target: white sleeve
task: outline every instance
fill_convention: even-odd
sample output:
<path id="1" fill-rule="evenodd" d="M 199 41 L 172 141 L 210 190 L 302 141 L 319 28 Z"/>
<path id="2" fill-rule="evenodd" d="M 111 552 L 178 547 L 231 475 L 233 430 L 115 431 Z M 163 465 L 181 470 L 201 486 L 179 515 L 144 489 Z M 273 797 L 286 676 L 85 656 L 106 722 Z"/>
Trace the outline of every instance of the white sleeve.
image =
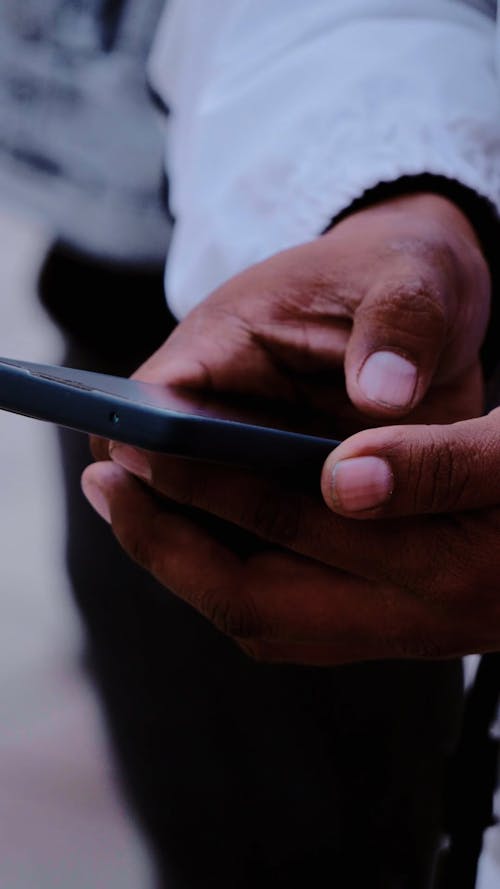
<path id="1" fill-rule="evenodd" d="M 387 14 L 400 3 L 369 2 L 372 15 L 352 19 L 330 35 L 329 63 L 325 75 L 335 86 L 330 106 L 324 105 L 324 122 L 317 114 L 315 140 L 305 147 L 295 171 L 291 191 L 295 196 L 288 222 L 293 239 L 305 225 L 309 231 L 318 231 L 362 193 L 382 182 L 427 173 L 454 179 L 485 197 L 500 209 L 500 89 L 496 66 L 495 21 L 460 2 L 406 3 L 406 15 Z M 408 14 L 408 6 L 418 7 L 418 12 Z"/>
<path id="2" fill-rule="evenodd" d="M 178 220 L 167 281 L 172 308 L 181 315 L 218 283 L 248 264 L 320 233 L 336 215 L 376 184 L 426 173 L 454 179 L 500 207 L 500 95 L 496 57 L 495 4 L 485 0 L 308 0 L 218 0 L 219 26 L 211 31 L 210 53 L 205 40 L 203 74 L 190 94 L 177 81 L 168 155 L 172 182 L 173 211 Z M 196 45 L 188 49 L 191 66 L 196 64 Z"/>

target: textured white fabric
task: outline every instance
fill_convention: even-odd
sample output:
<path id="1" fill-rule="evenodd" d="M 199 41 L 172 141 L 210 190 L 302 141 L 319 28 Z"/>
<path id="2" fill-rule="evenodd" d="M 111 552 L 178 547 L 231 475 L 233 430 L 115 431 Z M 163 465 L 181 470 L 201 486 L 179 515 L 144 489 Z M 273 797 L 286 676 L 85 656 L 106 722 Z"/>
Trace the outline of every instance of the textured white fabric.
<path id="1" fill-rule="evenodd" d="M 255 261 L 319 234 L 334 216 L 374 185 L 408 174 L 432 173 L 454 178 L 500 206 L 500 44 L 496 37 L 496 3 L 483 0 L 216 0 L 169 0 L 150 61 L 151 79 L 171 110 L 167 126 L 167 167 L 172 182 L 171 201 L 176 224 L 168 265 L 166 287 L 171 308 L 179 318 L 228 277 Z"/>

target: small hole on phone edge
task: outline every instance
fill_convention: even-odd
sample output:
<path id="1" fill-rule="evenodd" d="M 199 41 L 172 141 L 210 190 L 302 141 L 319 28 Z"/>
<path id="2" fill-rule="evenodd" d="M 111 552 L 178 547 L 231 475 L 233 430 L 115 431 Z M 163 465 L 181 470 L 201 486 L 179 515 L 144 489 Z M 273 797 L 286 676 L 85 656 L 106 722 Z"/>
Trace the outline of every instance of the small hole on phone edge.
<path id="1" fill-rule="evenodd" d="M 119 423 L 120 422 L 120 418 L 118 412 L 112 411 L 109 415 L 109 419 L 111 423 L 115 425 Z"/>

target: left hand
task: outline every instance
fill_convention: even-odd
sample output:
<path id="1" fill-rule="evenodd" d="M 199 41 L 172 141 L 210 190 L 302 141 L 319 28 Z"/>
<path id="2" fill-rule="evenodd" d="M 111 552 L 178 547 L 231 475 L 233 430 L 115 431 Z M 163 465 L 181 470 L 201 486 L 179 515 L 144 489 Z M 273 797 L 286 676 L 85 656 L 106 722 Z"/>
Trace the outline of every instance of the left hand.
<path id="1" fill-rule="evenodd" d="M 447 422 L 480 413 L 482 392 L 478 351 L 488 319 L 489 272 L 470 224 L 452 203 L 435 195 L 415 195 L 381 203 L 350 215 L 324 236 L 269 258 L 225 283 L 186 317 L 163 347 L 140 369 L 140 379 L 262 396 L 319 409 L 356 428 L 367 424 L 368 417 L 387 423 L 410 417 L 413 422 L 437 420 Z M 270 542 L 246 558 L 208 532 L 204 525 L 163 505 L 115 465 L 98 464 L 88 469 L 83 479 L 88 494 L 102 514 L 108 516 L 124 548 L 168 587 L 193 604 L 257 658 L 308 663 L 334 663 L 371 658 L 452 654 L 498 644 L 486 620 L 475 631 L 472 619 L 464 626 L 465 607 L 453 610 L 457 597 L 472 607 L 470 585 L 450 590 L 444 605 L 439 597 L 455 572 L 454 551 L 446 564 L 439 548 L 441 540 L 448 555 L 452 550 L 444 522 L 442 532 L 412 520 L 396 524 L 361 524 L 332 515 L 320 500 L 288 491 L 248 474 L 142 454 L 150 473 L 150 485 L 172 500 L 187 502 L 234 522 Z M 141 477 L 140 465 L 115 446 L 112 458 Z M 107 444 L 101 444 L 101 456 L 107 456 Z"/>
<path id="2" fill-rule="evenodd" d="M 323 665 L 384 658 L 435 658 L 500 648 L 500 553 L 500 509 L 397 519 L 359 521 L 333 514 L 318 498 L 282 488 L 273 482 L 243 471 L 161 456 L 114 444 L 110 452 L 115 463 L 99 463 L 85 470 L 84 487 L 93 504 L 112 524 L 115 534 L 126 551 L 165 585 L 195 607 L 253 657 L 264 660 Z M 245 558 L 205 529 L 207 525 L 179 514 L 176 503 L 192 505 L 227 520 L 259 536 L 263 545 Z M 369 430 L 351 438 L 352 443 L 376 433 L 402 437 L 398 426 L 383 430 Z M 131 476 L 130 471 L 170 500 L 162 503 Z M 441 428 L 461 436 L 460 423 Z"/>

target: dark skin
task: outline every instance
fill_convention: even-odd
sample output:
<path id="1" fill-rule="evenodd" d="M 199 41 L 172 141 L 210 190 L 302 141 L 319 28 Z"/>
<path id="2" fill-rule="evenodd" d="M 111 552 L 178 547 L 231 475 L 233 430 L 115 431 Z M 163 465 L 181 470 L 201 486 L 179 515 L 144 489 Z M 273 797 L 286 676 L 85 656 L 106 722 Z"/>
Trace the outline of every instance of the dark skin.
<path id="1" fill-rule="evenodd" d="M 499 509 L 500 483 L 478 482 L 485 465 L 500 466 L 499 412 L 474 420 L 482 411 L 482 387 L 478 353 L 488 319 L 489 273 L 471 226 L 458 209 L 442 197 L 419 195 L 388 202 L 354 214 L 322 237 L 267 260 L 226 283 L 194 310 L 137 374 L 140 379 L 278 398 L 292 405 L 308 405 L 342 419 L 345 428 L 358 429 L 379 422 L 387 427 L 357 432 L 327 458 L 317 496 L 248 472 L 156 455 L 100 442 L 97 455 L 109 459 L 86 469 L 83 488 L 128 553 L 165 585 L 196 607 L 256 659 L 313 664 L 333 664 L 380 658 L 449 656 L 498 648 L 500 640 L 500 596 Z M 234 523 L 257 537 L 260 544 L 244 557 L 205 529 L 204 523 L 178 512 L 177 503 L 192 505 Z"/>

